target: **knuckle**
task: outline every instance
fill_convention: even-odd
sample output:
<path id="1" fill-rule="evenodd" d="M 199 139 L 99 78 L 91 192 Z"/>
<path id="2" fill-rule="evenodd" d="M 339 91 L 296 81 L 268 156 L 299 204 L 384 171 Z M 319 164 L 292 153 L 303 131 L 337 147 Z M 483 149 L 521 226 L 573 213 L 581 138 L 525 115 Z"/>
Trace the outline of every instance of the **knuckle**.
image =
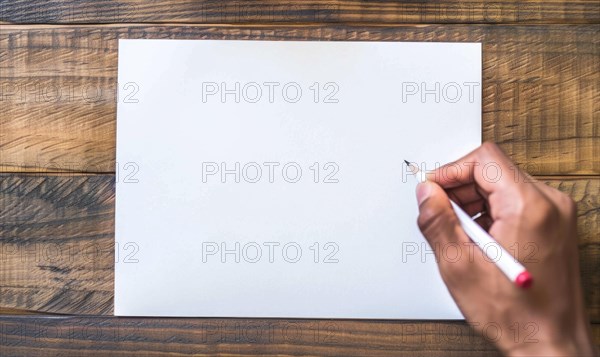
<path id="1" fill-rule="evenodd" d="M 510 188 L 505 192 L 503 196 L 496 198 L 496 201 L 492 202 L 492 207 L 495 203 L 500 211 L 502 216 L 510 217 L 512 219 L 516 219 L 523 216 L 527 214 L 527 202 L 531 201 L 530 194 L 524 189 L 516 186 Z"/>
<path id="2" fill-rule="evenodd" d="M 560 215 L 560 212 L 557 206 L 551 202 L 550 202 L 546 200 L 543 211 L 544 213 L 544 223 L 555 222 L 559 219 Z"/>
<path id="3" fill-rule="evenodd" d="M 547 199 L 542 199 L 534 206 L 528 207 L 526 211 L 534 213 L 531 216 L 531 224 L 536 227 L 551 227 L 555 225 L 559 220 L 560 214 L 559 210 L 557 206 Z"/>
<path id="4" fill-rule="evenodd" d="M 491 141 L 486 141 L 481 145 L 480 149 L 480 153 L 479 155 L 482 160 L 493 160 L 489 161 L 501 166 L 505 165 L 506 161 L 510 161 L 508 157 L 502 149 L 495 143 Z"/>
<path id="5" fill-rule="evenodd" d="M 498 145 L 493 142 L 489 141 L 485 141 L 481 146 L 481 147 L 483 151 L 488 153 L 493 152 L 498 150 Z"/>
<path id="6" fill-rule="evenodd" d="M 519 216 L 523 216 L 527 211 L 526 202 L 529 201 L 525 198 L 526 194 L 526 193 L 522 192 L 518 192 L 520 193 L 515 194 L 515 198 L 513 202 L 514 208 L 514 212 L 513 210 L 514 215 Z"/>
<path id="7" fill-rule="evenodd" d="M 488 158 L 488 159 L 501 157 L 502 151 L 499 146 L 495 143 L 490 141 L 485 141 L 481 146 L 482 157 L 484 157 Z"/>
<path id="8" fill-rule="evenodd" d="M 560 205 L 570 217 L 572 217 L 576 215 L 577 207 L 575 201 L 569 196 L 561 192 L 559 196 L 559 201 Z"/>

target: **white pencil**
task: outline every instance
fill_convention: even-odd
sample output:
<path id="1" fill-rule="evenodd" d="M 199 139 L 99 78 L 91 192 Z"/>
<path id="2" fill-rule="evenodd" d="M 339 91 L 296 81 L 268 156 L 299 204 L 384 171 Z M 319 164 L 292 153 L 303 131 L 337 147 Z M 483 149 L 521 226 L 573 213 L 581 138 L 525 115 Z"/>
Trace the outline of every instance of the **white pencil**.
<path id="1" fill-rule="evenodd" d="M 493 261 L 504 274 L 519 287 L 526 288 L 530 287 L 533 283 L 533 279 L 528 271 L 492 237 L 478 224 L 459 206 L 454 201 L 449 200 L 457 216 L 464 231 L 470 238 L 482 251 L 488 258 L 489 261 Z M 415 165 L 405 160 L 410 172 L 415 175 L 419 182 L 423 182 L 427 181 L 426 174 Z M 491 251 L 497 256 L 490 256 L 487 251 Z"/>

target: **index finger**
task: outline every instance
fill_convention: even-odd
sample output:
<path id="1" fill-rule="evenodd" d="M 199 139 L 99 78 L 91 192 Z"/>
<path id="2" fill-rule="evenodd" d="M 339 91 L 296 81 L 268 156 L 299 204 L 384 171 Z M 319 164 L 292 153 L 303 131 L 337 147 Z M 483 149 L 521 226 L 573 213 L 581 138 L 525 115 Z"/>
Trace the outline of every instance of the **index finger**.
<path id="1" fill-rule="evenodd" d="M 514 170 L 519 170 L 515 166 L 502 150 L 495 143 L 489 142 L 484 142 L 481 146 L 458 160 L 447 164 L 433 171 L 427 173 L 427 179 L 435 182 L 446 189 L 474 183 L 480 187 L 487 194 L 501 190 L 514 183 L 513 177 L 514 175 Z"/>

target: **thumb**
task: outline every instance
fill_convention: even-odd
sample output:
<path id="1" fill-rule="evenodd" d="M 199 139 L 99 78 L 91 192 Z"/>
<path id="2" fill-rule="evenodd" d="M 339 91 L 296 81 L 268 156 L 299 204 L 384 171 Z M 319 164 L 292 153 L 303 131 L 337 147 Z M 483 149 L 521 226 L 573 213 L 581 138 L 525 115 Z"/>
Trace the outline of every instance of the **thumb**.
<path id="1" fill-rule="evenodd" d="M 417 199 L 419 206 L 419 214 L 417 223 L 421 231 L 435 252 L 439 248 L 443 248 L 446 244 L 467 242 L 468 238 L 462 228 L 456 215 L 453 210 L 446 192 L 437 184 L 429 181 L 418 184 L 416 191 Z"/>

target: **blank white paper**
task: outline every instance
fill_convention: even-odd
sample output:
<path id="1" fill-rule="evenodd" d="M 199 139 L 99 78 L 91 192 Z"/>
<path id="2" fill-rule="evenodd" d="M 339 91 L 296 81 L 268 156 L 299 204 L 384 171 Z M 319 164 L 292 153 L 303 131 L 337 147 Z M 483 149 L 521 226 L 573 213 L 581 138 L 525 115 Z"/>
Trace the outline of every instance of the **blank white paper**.
<path id="1" fill-rule="evenodd" d="M 321 42 L 177 40 L 120 40 L 118 67 L 119 95 L 117 126 L 115 282 L 115 315 L 138 316 L 256 317 L 419 319 L 458 319 L 462 317 L 440 277 L 434 257 L 418 229 L 414 179 L 406 174 L 404 158 L 429 168 L 457 159 L 481 143 L 481 46 L 477 43 Z"/>

